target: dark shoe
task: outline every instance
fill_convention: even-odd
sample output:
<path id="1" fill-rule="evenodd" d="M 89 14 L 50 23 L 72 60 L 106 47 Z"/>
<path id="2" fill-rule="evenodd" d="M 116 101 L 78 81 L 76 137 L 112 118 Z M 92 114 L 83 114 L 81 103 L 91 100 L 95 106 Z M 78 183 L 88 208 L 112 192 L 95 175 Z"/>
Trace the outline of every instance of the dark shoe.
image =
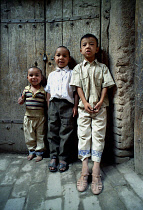
<path id="1" fill-rule="evenodd" d="M 66 171 L 67 169 L 68 171 L 68 165 L 65 161 L 61 162 L 60 160 L 59 167 L 59 172 L 61 172 L 61 173 Z"/>
<path id="2" fill-rule="evenodd" d="M 56 172 L 57 170 L 57 157 L 54 155 L 51 159 L 50 163 L 49 163 L 48 167 L 51 173 L 52 172 Z"/>

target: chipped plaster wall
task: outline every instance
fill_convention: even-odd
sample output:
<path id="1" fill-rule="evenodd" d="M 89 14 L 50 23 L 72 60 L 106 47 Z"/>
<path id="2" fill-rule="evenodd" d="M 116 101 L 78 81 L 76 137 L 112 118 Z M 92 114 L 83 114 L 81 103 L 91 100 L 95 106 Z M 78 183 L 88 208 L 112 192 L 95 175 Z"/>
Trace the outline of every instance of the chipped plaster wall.
<path id="1" fill-rule="evenodd" d="M 110 20 L 109 35 L 109 50 L 110 68 L 114 78 L 116 85 L 114 89 L 113 106 L 113 129 L 114 149 L 116 162 L 122 162 L 126 160 L 133 155 L 134 133 L 134 80 L 135 58 L 135 52 L 134 54 L 135 48 L 135 0 L 123 0 L 117 1 L 111 0 Z"/>

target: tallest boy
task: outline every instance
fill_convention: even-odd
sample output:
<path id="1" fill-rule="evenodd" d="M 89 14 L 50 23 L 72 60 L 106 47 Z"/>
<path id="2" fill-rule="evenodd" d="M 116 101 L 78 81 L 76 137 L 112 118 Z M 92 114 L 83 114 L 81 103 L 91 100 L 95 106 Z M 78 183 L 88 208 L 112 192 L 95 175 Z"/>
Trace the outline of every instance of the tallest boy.
<path id="1" fill-rule="evenodd" d="M 91 189 L 94 194 L 99 194 L 103 189 L 100 172 L 100 164 L 105 142 L 104 142 L 106 130 L 106 125 L 107 117 L 106 108 L 109 104 L 108 97 L 106 93 L 108 88 L 113 86 L 114 82 L 108 69 L 106 65 L 98 62 L 96 58 L 96 55 L 99 51 L 97 38 L 92 34 L 86 34 L 81 38 L 80 43 L 80 52 L 84 57 L 84 61 L 76 66 L 73 71 L 70 85 L 73 85 L 77 87 L 77 91 L 80 98 L 79 102 L 78 111 L 79 115 L 78 120 L 78 136 L 79 140 L 78 147 L 78 155 L 82 162 L 82 170 L 80 179 L 77 182 L 77 189 L 81 192 L 87 189 L 88 183 L 89 168 L 88 165 L 88 159 L 91 155 L 91 158 L 94 163 L 92 170 L 92 180 Z"/>

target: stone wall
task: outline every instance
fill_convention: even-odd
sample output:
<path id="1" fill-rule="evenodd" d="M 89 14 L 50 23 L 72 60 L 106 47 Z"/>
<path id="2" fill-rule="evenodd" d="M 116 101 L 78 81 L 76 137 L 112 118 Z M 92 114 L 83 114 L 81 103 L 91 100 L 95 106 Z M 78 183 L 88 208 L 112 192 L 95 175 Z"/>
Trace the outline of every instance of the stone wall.
<path id="1" fill-rule="evenodd" d="M 110 20 L 109 33 L 109 51 L 110 69 L 116 83 L 116 87 L 114 88 L 112 109 L 113 121 L 113 135 L 114 143 L 115 161 L 118 163 L 122 162 L 126 160 L 133 155 L 134 133 L 134 85 L 135 53 L 135 0 L 121 0 L 119 1 L 111 0 Z"/>

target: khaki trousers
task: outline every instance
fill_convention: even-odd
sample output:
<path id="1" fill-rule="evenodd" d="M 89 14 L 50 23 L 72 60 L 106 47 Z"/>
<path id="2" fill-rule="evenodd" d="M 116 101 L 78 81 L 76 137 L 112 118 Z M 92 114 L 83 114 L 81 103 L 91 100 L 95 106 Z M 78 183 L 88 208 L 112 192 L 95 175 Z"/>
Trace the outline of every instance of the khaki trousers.
<path id="1" fill-rule="evenodd" d="M 24 116 L 24 126 L 23 124 L 24 129 L 25 141 L 27 147 L 29 151 L 41 152 L 44 151 L 45 147 L 44 144 L 45 130 L 45 126 L 46 118 L 43 116 L 36 117 Z"/>
<path id="2" fill-rule="evenodd" d="M 96 113 L 90 114 L 83 109 L 79 108 L 78 111 L 79 115 L 78 120 L 78 136 L 79 140 L 78 147 L 78 156 L 82 161 L 86 158 L 91 156 L 92 161 L 100 162 L 101 160 L 102 153 L 104 148 L 105 140 L 104 142 L 106 129 L 107 113 L 106 108 L 101 108 L 99 112 L 100 113 L 94 114 Z"/>

